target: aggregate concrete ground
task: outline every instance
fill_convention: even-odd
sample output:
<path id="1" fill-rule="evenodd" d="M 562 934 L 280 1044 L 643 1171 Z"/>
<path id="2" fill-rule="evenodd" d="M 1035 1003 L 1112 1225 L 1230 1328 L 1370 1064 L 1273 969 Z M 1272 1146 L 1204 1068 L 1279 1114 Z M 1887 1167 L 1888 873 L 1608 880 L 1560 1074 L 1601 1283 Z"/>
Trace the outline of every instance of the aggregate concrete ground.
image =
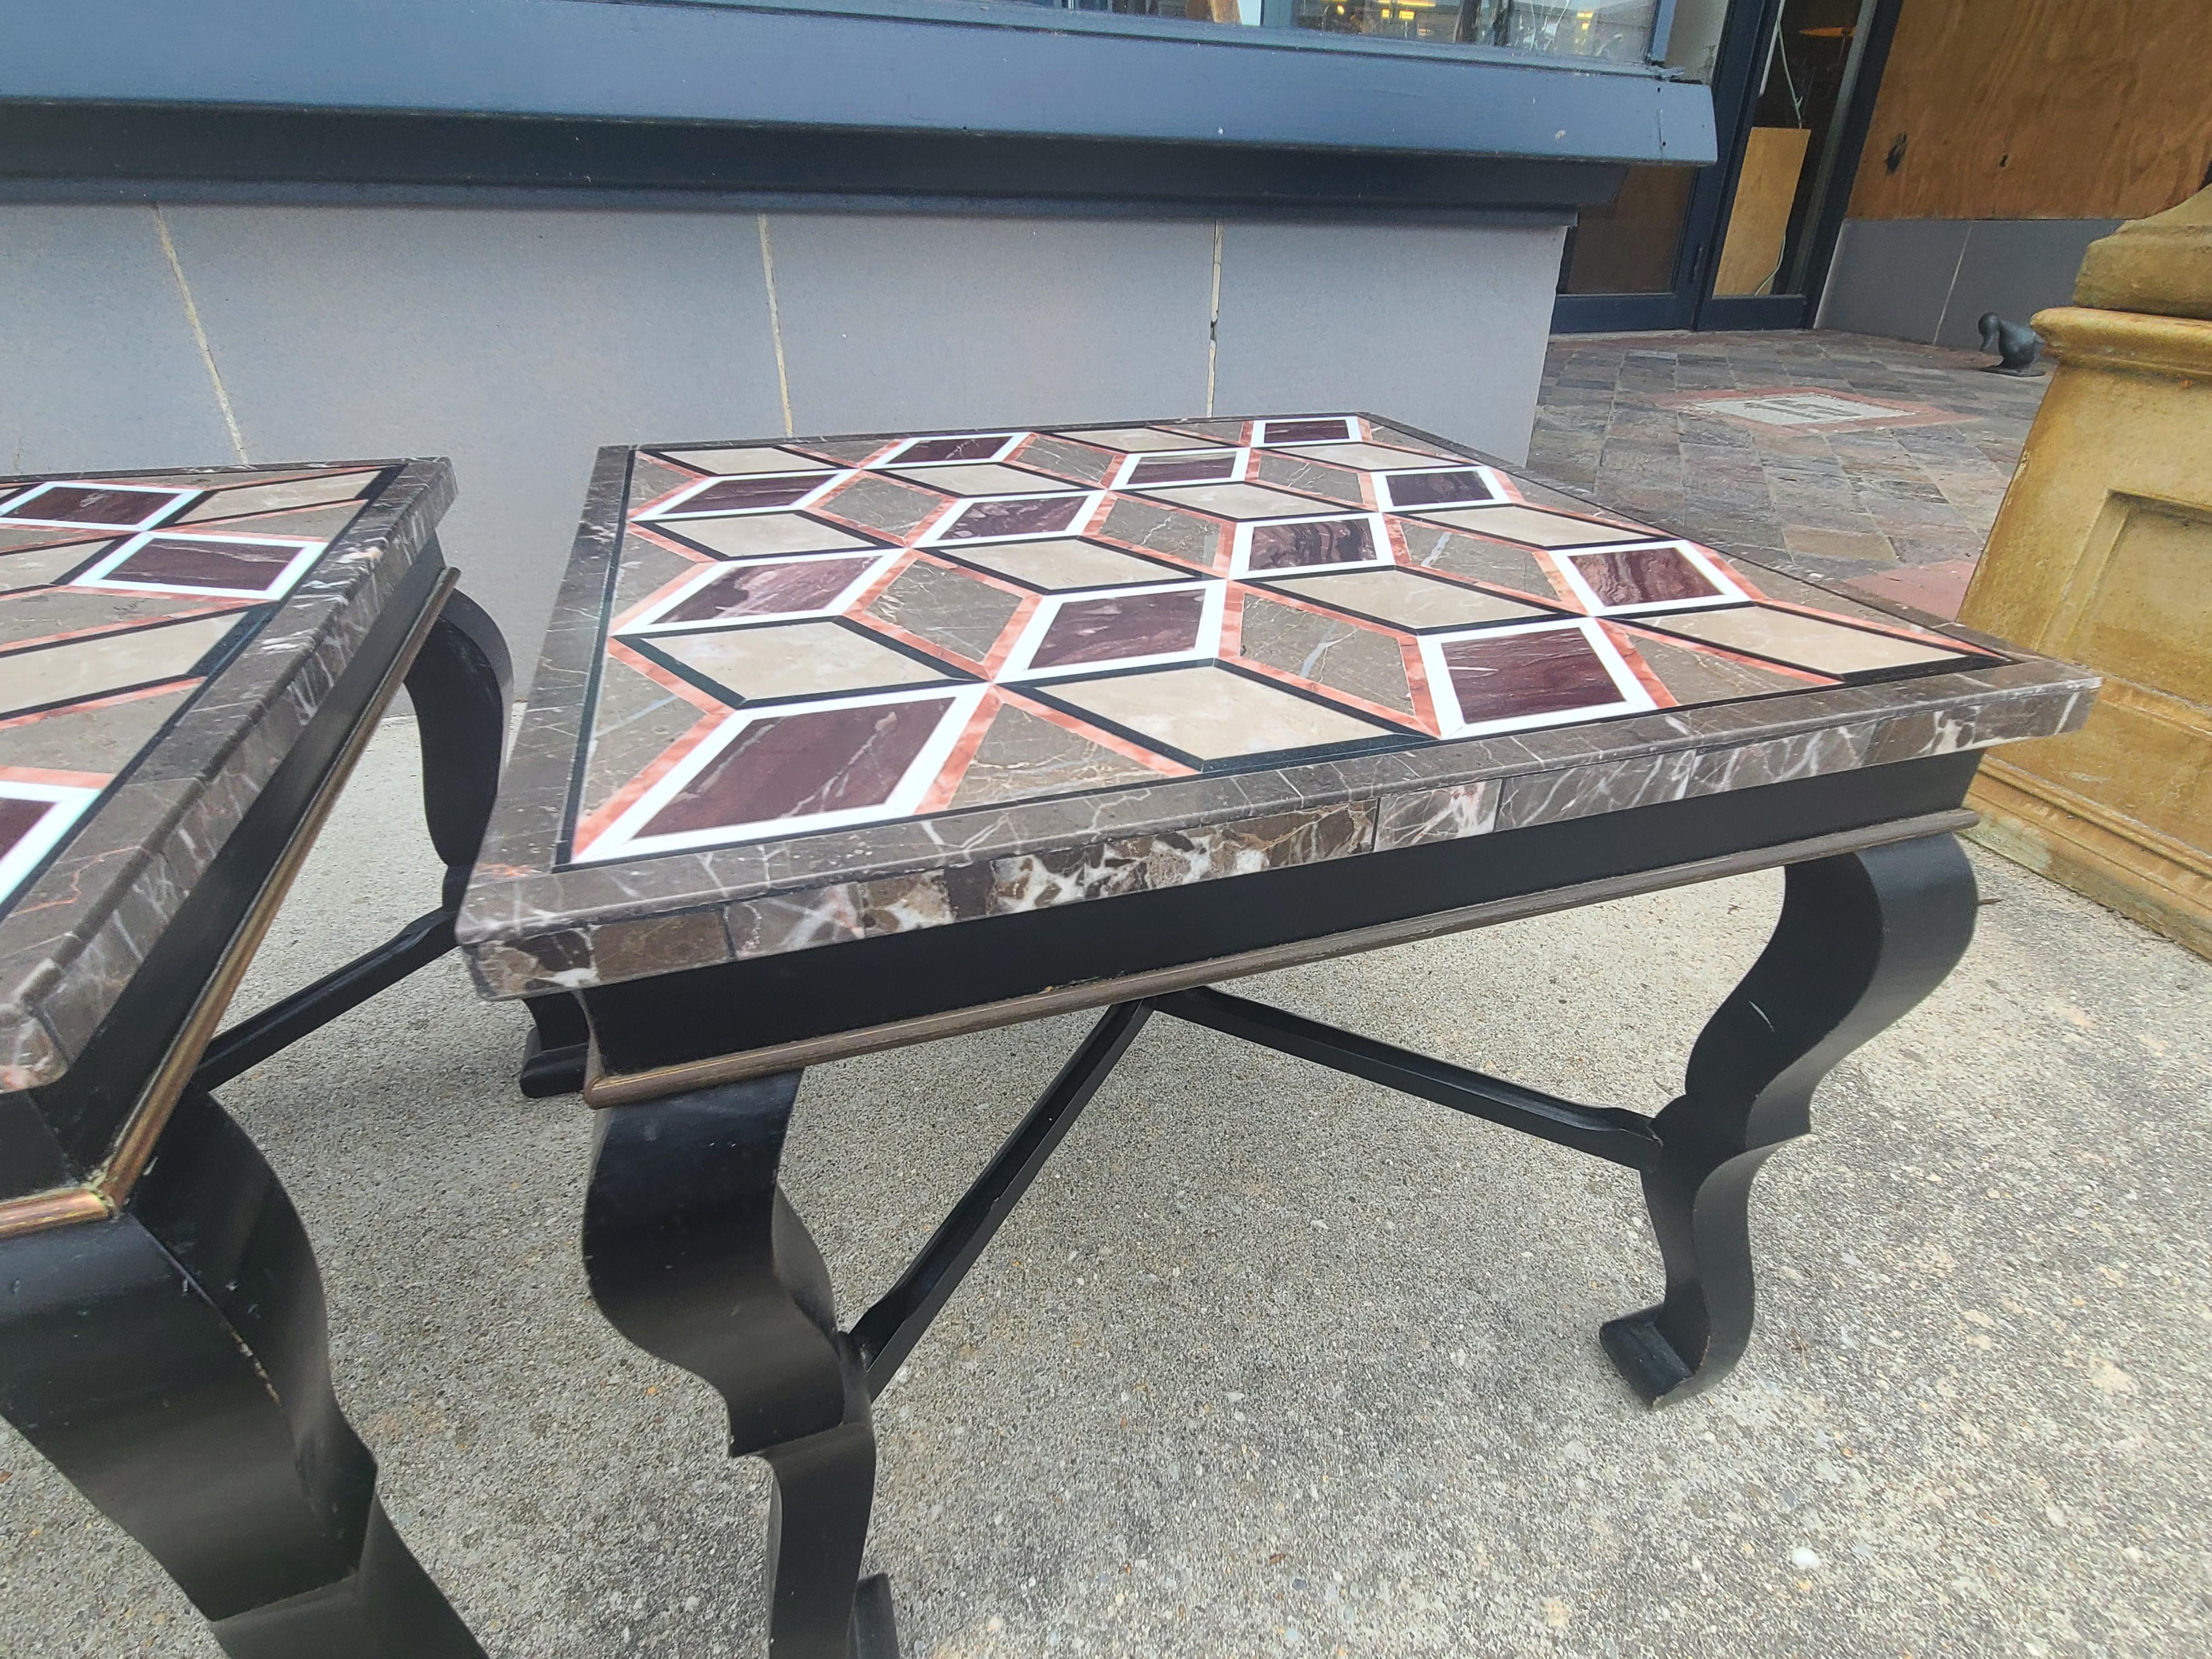
<path id="1" fill-rule="evenodd" d="M 1164 1018 L 1149 1027 L 879 1407 L 883 1458 L 871 1564 L 892 1574 L 909 1656 L 1700 1656 L 2185 1655 L 2212 1651 L 2207 1467 L 2212 1465 L 2212 965 L 2021 871 L 1978 854 L 1988 903 L 1968 960 L 1928 1004 L 1837 1070 L 1817 1099 L 1818 1132 L 1767 1165 L 1754 1218 L 1765 1297 L 1756 1343 L 1730 1382 L 1686 1406 L 1649 1413 L 1606 1365 L 1597 1325 L 1654 1296 L 1658 1267 L 1632 1175 Z M 703 1385 L 625 1346 L 586 1304 L 574 1241 L 590 1126 L 578 1102 L 525 1103 L 511 1087 L 522 1017 L 477 1000 L 450 958 L 225 1091 L 300 1203 L 328 1286 L 339 1393 L 379 1459 L 392 1518 L 496 1656 L 757 1655 L 765 1474 L 721 1457 L 720 1410 Z M 1698 1025 L 1757 951 L 1780 890 L 1766 874 L 1273 975 L 1249 988 L 1299 1010 L 1582 1098 L 1655 1109 L 1670 1096 Z M 785 1167 L 852 1315 L 888 1281 L 1079 1036 L 1079 1016 L 823 1067 L 808 1077 Z M 18 1439 L 0 1442 L 0 1653 L 20 1656 L 216 1653 L 174 1588 Z M 242 1006 L 305 980 L 424 908 L 436 872 L 415 828 L 410 732 L 398 721 L 378 738 L 260 959 Z"/>
<path id="2" fill-rule="evenodd" d="M 1832 331 L 1762 331 L 1553 337 L 1548 349 L 1528 459 L 1530 471 L 1550 483 L 1760 563 L 1851 582 L 1880 597 L 1954 617 L 2050 380 L 1980 373 L 1990 356 Z M 1900 424 L 1772 426 L 1729 416 L 1705 399 L 1790 388 L 1897 405 L 1935 417 Z"/>

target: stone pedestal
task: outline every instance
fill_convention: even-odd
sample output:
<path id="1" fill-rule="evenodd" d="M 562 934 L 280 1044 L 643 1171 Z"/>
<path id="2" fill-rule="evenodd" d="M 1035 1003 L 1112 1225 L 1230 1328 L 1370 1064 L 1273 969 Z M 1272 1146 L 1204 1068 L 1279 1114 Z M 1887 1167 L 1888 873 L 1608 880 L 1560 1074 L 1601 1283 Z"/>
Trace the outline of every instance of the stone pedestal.
<path id="1" fill-rule="evenodd" d="M 2034 319 L 2056 363 L 2051 384 L 1960 612 L 1960 620 L 2025 647 L 2087 665 L 2106 677 L 2096 707 L 2078 732 L 2016 746 L 1986 760 L 1970 803 L 1985 815 L 1979 838 L 2005 854 L 2212 957 L 2212 189 L 2166 214 L 2130 224 L 2090 249 L 2072 306 L 2044 312 Z"/>

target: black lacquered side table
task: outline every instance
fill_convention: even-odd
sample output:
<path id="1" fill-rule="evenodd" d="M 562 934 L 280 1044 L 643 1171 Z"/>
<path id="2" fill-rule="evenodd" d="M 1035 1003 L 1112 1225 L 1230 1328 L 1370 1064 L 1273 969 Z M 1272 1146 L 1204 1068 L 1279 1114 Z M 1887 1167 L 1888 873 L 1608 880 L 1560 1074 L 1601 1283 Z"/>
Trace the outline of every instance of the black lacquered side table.
<path id="1" fill-rule="evenodd" d="M 209 1091 L 453 947 L 453 919 L 491 805 L 505 730 L 507 654 L 488 617 L 455 591 L 434 532 L 454 491 L 446 461 L 413 460 L 0 480 L 0 1412 L 99 1507 L 151 1552 L 240 1659 L 463 1659 L 481 1650 L 383 1516 L 372 1457 L 341 1414 L 329 1382 L 321 1285 L 305 1234 L 274 1174 Z M 419 715 L 429 835 L 448 872 L 436 906 L 384 945 L 246 1021 L 218 1031 L 228 1003 L 368 735 L 403 683 Z"/>
<path id="2" fill-rule="evenodd" d="M 892 1605 L 882 1578 L 858 1583 L 875 1468 L 869 1408 L 1115 1063 L 1154 1012 L 1214 1027 L 1638 1171 L 1667 1266 L 1664 1301 L 1604 1328 L 1605 1351 L 1646 1401 L 1677 1400 L 1725 1376 L 1752 1334 L 1749 1184 L 1770 1150 L 1806 1129 L 1821 1074 L 1938 984 L 1969 942 L 1975 889 L 1953 835 L 1980 748 L 2078 724 L 2095 684 L 2083 673 L 1840 596 L 1545 492 L 1435 438 L 1359 414 L 627 447 L 603 451 L 533 694 L 458 930 L 487 993 L 529 999 L 539 1026 L 526 1082 L 539 1091 L 580 1085 L 600 1115 L 582 1243 L 593 1297 L 628 1338 L 706 1378 L 728 1402 L 732 1455 L 761 1455 L 774 1470 L 770 1650 L 780 1659 L 894 1652 Z M 1776 865 L 1787 866 L 1787 900 L 1771 945 L 1695 1045 L 1683 1095 L 1653 1115 L 1574 1103 L 1328 1027 L 1215 988 L 1262 970 Z M 777 1186 L 778 1157 L 806 1066 L 1085 1006 L 1105 1009 L 1096 1028 L 889 1293 L 841 1329 L 822 1261 Z"/>

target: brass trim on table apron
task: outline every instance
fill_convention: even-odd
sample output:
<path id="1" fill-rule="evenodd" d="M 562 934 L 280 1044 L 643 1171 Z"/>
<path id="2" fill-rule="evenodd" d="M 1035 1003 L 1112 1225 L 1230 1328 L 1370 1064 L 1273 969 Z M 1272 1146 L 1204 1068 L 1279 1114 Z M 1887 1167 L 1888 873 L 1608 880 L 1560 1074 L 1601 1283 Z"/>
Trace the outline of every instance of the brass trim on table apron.
<path id="1" fill-rule="evenodd" d="M 146 1165 L 173 1109 L 368 742 L 377 728 L 458 580 L 458 572 L 447 568 L 325 777 L 296 829 L 238 927 L 179 1034 L 114 1139 L 106 1161 L 85 1182 L 0 1201 L 0 1239 L 70 1224 L 109 1218 L 122 1208 Z"/>
<path id="2" fill-rule="evenodd" d="M 1978 815 L 1960 808 L 1547 890 L 1112 979 L 1061 987 L 994 1003 L 635 1073 L 604 1072 L 595 1040 L 588 1052 L 583 1097 L 592 1107 L 623 1107 L 710 1084 L 730 1081 L 1060 1013 L 1143 998 L 1558 910 L 1972 828 Z"/>

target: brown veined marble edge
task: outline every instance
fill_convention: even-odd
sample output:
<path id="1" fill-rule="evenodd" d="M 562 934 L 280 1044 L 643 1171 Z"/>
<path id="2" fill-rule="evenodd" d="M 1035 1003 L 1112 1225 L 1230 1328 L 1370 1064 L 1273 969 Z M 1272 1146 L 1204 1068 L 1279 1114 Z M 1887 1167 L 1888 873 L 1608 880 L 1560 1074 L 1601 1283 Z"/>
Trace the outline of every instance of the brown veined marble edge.
<path id="1" fill-rule="evenodd" d="M 897 856 L 885 841 L 933 826 L 913 821 L 764 845 L 488 881 L 481 866 L 459 931 L 480 988 L 494 998 L 582 987 L 1060 904 L 1512 829 L 2057 733 L 2085 719 L 2097 680 L 2083 672 L 2033 659 L 1966 672 L 1790 696 L 1787 718 L 1758 718 L 1772 702 L 1701 706 L 1686 730 L 1674 709 L 1598 727 L 1571 727 L 1411 751 L 1414 758 L 1455 757 L 1457 764 L 1392 779 L 1354 777 L 1354 762 L 1194 781 L 1123 793 L 1144 798 L 1129 823 L 1101 823 L 1097 810 L 1120 796 L 1039 801 L 963 816 L 993 819 L 1061 805 L 1064 821 L 1029 839 L 954 847 L 940 834 Z M 757 865 L 807 846 L 828 854 L 823 872 L 761 878 L 751 890 L 717 883 L 712 861 L 750 851 Z M 1201 810 L 1160 798 L 1248 786 Z M 1409 758 L 1401 752 L 1362 758 L 1377 763 Z M 874 865 L 854 867 L 873 841 Z"/>
<path id="2" fill-rule="evenodd" d="M 94 811 L 56 860 L 16 898 L 0 926 L 0 1090 L 20 1090 L 52 1082 L 74 1061 L 161 932 L 312 718 L 455 497 L 453 468 L 444 459 L 385 459 L 192 470 L 185 477 L 401 469 L 336 538 L 317 569 L 295 588 L 245 647 L 201 689 L 173 724 Z M 76 475 L 88 478 L 179 476 L 158 469 Z"/>
<path id="3" fill-rule="evenodd" d="M 957 813 L 599 866 L 555 869 L 605 617 L 604 597 L 623 532 L 631 459 L 640 448 L 687 447 L 672 441 L 600 450 L 534 688 L 457 933 L 483 989 L 495 997 L 606 982 L 1002 912 L 974 908 L 980 892 L 1004 908 L 1027 908 L 1465 835 L 2070 730 L 2084 718 L 2096 678 L 1895 604 L 1776 571 L 1856 606 L 2004 656 L 1989 666 L 1771 698 L 1659 711 L 1624 720 L 1072 797 L 1015 801 Z M 1641 524 L 1492 457 L 1397 422 L 1366 415 L 1385 441 L 1391 434 L 1505 470 L 1575 511 Z M 859 434 L 772 440 L 799 448 L 895 435 Z"/>

